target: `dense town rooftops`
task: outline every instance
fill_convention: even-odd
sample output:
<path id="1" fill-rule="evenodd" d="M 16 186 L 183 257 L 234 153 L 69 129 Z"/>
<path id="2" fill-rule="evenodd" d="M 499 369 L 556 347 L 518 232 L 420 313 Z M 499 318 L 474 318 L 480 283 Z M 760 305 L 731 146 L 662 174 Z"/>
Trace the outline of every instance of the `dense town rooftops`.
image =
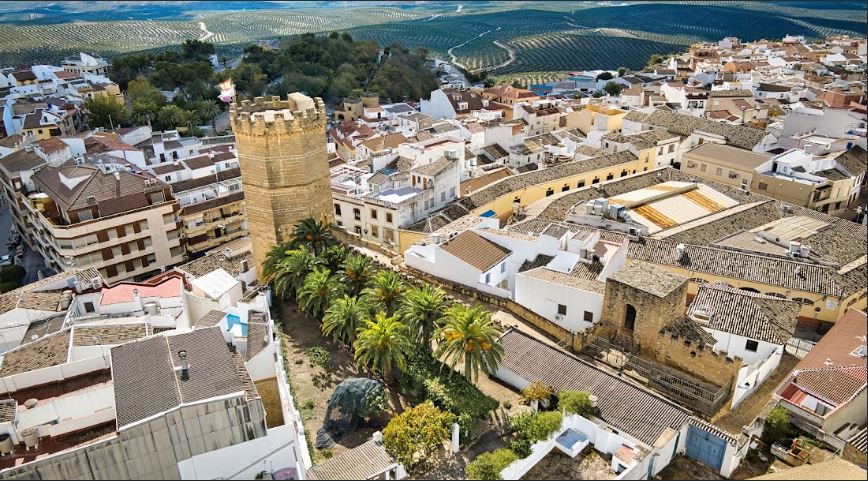
<path id="1" fill-rule="evenodd" d="M 123 170 L 110 173 L 103 172 L 99 167 L 88 165 L 78 165 L 67 163 L 60 167 L 46 167 L 36 173 L 32 178 L 39 188 L 65 209 L 78 209 L 97 204 L 101 216 L 105 216 L 136 209 L 150 205 L 149 193 L 163 190 L 165 186 L 148 174 L 127 172 Z"/>
<path id="2" fill-rule="evenodd" d="M 658 109 L 640 120 L 636 117 L 628 119 L 649 124 L 653 126 L 665 128 L 670 132 L 689 137 L 694 131 L 700 131 L 724 137 L 728 143 L 741 148 L 750 150 L 766 136 L 765 131 L 749 127 L 732 125 L 705 119 L 686 114 L 675 113 Z"/>

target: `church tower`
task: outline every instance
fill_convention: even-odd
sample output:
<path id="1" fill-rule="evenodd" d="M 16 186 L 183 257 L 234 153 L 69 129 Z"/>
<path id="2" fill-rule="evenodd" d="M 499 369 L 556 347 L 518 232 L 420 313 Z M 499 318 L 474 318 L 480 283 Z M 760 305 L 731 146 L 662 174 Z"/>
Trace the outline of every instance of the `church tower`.
<path id="1" fill-rule="evenodd" d="M 300 93 L 291 93 L 285 101 L 276 95 L 266 99 L 259 97 L 252 102 L 245 100 L 230 106 L 230 120 L 236 141 L 250 234 L 258 276 L 262 278 L 262 264 L 268 251 L 277 243 L 289 240 L 296 222 L 309 217 L 327 224 L 331 223 L 332 207 L 327 148 L 325 139 L 326 113 L 322 99 L 308 97 Z"/>

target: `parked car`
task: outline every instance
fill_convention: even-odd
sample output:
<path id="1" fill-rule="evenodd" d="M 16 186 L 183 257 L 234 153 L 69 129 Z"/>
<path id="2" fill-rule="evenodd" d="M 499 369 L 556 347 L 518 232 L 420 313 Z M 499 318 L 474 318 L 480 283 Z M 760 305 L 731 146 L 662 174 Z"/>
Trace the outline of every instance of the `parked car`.
<path id="1" fill-rule="evenodd" d="M 0 266 L 6 266 L 11 265 L 13 264 L 13 260 L 11 255 L 2 255 L 4 256 L 0 256 Z"/>

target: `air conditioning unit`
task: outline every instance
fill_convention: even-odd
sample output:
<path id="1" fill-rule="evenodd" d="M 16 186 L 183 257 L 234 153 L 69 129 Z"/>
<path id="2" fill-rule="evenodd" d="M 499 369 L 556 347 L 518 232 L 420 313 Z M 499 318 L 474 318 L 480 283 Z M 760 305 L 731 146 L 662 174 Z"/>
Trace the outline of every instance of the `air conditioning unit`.
<path id="1" fill-rule="evenodd" d="M 562 321 L 564 320 L 564 316 L 560 314 L 557 314 L 554 316 L 556 321 Z"/>

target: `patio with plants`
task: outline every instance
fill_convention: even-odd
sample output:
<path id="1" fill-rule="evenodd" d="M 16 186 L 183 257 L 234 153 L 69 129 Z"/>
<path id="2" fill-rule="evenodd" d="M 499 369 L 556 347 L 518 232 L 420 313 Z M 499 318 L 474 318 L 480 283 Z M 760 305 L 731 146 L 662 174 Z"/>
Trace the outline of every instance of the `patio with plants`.
<path id="1" fill-rule="evenodd" d="M 290 240 L 272 248 L 261 269 L 278 303 L 288 375 L 304 422 L 309 445 L 320 444 L 323 449 L 310 449 L 315 462 L 362 443 L 376 430 L 383 431 L 385 448 L 415 476 L 437 468 L 438 459 L 446 457 L 453 423 L 459 423 L 463 443 L 475 425 L 483 423 L 499 403 L 481 392 L 475 385 L 481 375 L 496 372 L 503 352 L 499 339 L 502 330 L 485 309 L 450 300 L 440 288 L 413 280 L 391 269 L 377 265 L 372 259 L 337 242 L 327 227 L 309 218 L 296 225 Z M 357 411 L 361 421 L 346 432 L 326 433 L 319 428 L 329 425 L 329 396 L 346 381 L 361 382 L 368 378 L 382 385 L 382 395 L 371 395 Z"/>

